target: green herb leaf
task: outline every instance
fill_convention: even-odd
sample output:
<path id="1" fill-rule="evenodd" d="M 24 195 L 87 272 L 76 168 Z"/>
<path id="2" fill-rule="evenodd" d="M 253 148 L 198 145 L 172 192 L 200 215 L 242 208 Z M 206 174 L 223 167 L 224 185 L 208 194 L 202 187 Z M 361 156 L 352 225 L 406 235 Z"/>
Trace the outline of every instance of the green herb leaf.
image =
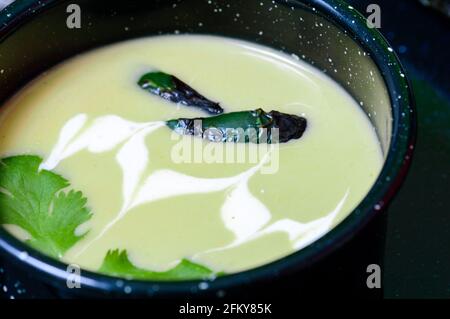
<path id="1" fill-rule="evenodd" d="M 297 139 L 301 137 L 306 129 L 307 125 L 307 120 L 301 116 L 287 114 L 276 111 L 266 112 L 261 109 L 255 109 L 257 110 L 233 112 L 205 118 L 185 118 L 170 120 L 166 122 L 167 126 L 179 134 L 192 135 L 204 138 L 214 142 L 264 143 L 283 143 L 293 139 Z"/>
<path id="2" fill-rule="evenodd" d="M 185 83 L 173 75 L 158 71 L 154 71 L 145 74 L 139 79 L 138 84 L 141 88 L 149 92 L 169 101 L 187 106 L 197 107 L 211 114 L 218 114 L 223 113 L 223 110 L 218 103 L 209 100 Z"/>
<path id="3" fill-rule="evenodd" d="M 42 159 L 36 156 L 13 156 L 0 160 L 0 224 L 13 224 L 19 226 L 30 234 L 31 238 L 28 243 L 43 252 L 54 257 L 60 257 L 86 234 L 76 235 L 75 231 L 77 227 L 90 219 L 91 213 L 85 206 L 87 201 L 80 192 L 72 190 L 64 191 L 69 185 L 68 181 L 61 176 L 46 170 L 38 170 Z"/>
<path id="4" fill-rule="evenodd" d="M 99 270 L 101 272 L 109 275 L 128 278 L 130 279 L 153 280 L 163 281 L 172 280 L 210 279 L 214 274 L 211 270 L 201 265 L 192 262 L 186 259 L 184 259 L 175 267 L 169 270 L 162 272 L 157 272 L 139 268 L 133 265 L 130 261 L 126 250 L 121 251 L 117 249 L 115 250 L 109 250 L 105 257 L 102 265 Z"/>

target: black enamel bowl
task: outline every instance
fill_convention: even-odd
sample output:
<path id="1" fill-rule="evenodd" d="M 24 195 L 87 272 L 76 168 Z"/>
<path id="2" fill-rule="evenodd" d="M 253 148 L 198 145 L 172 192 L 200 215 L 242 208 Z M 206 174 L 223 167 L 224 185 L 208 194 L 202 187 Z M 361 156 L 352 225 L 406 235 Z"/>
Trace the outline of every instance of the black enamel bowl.
<path id="1" fill-rule="evenodd" d="M 81 289 L 69 289 L 66 284 L 68 276 L 65 264 L 47 257 L 27 246 L 0 228 L 0 252 L 3 260 L 0 275 L 12 285 L 17 280 L 20 284 L 31 281 L 40 287 L 32 296 L 166 296 L 212 294 L 222 296 L 229 291 L 270 279 L 280 280 L 294 271 L 300 279 L 304 270 L 316 267 L 318 260 L 336 250 L 352 239 L 373 217 L 380 215 L 399 187 L 406 174 L 412 156 L 416 123 L 411 92 L 402 67 L 389 45 L 377 30 L 369 28 L 364 17 L 341 0 L 312 0 L 294 1 L 250 0 L 244 1 L 216 0 L 138 1 L 80 0 L 76 2 L 81 7 L 81 29 L 67 27 L 67 7 L 73 1 L 55 0 L 18 0 L 0 13 L 0 101 L 4 101 L 35 76 L 71 56 L 90 49 L 130 38 L 173 33 L 210 34 L 238 38 L 270 46 L 301 58 L 335 79 L 358 101 L 376 129 L 385 158 L 384 168 L 368 194 L 344 221 L 326 235 L 302 250 L 266 265 L 247 271 L 219 278 L 206 284 L 194 281 L 163 283 L 159 282 L 127 281 L 82 270 Z M 20 294 L 26 291 L 11 287 L 8 294 Z M 14 273 L 13 280 L 7 278 L 7 272 Z"/>

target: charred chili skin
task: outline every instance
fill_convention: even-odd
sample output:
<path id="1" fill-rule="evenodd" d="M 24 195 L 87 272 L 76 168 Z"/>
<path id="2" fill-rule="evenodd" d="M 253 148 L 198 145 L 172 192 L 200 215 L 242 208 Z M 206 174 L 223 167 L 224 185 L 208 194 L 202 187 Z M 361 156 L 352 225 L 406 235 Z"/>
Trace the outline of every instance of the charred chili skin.
<path id="1" fill-rule="evenodd" d="M 173 75 L 158 71 L 153 71 L 145 74 L 139 79 L 138 84 L 141 88 L 166 100 L 188 106 L 199 108 L 211 114 L 215 115 L 223 113 L 223 109 L 218 103 L 211 101 L 203 96 L 194 89 Z"/>
<path id="2" fill-rule="evenodd" d="M 198 136 L 216 142 L 261 143 L 284 143 L 290 140 L 301 138 L 307 127 L 307 120 L 300 116 L 283 113 L 276 111 L 271 111 L 267 113 L 261 109 L 255 109 L 257 110 L 233 112 L 205 118 L 183 118 L 166 121 L 166 125 L 173 130 L 180 134 Z"/>

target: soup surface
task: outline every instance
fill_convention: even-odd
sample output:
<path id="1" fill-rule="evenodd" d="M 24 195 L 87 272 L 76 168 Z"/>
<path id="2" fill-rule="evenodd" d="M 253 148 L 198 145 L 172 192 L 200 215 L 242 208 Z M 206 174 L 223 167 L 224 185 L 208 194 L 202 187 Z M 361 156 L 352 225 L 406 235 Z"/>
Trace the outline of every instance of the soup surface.
<path id="1" fill-rule="evenodd" d="M 64 185 L 44 203 L 41 197 L 30 200 L 17 217 L 8 202 L 17 190 L 8 183 L 13 164 L 6 164 L 0 183 L 2 190 L 0 220 L 9 231 L 43 251 L 70 263 L 78 264 L 87 269 L 119 276 L 154 279 L 180 279 L 201 277 L 215 273 L 234 273 L 267 263 L 301 249 L 322 236 L 345 218 L 366 194 L 378 175 L 383 161 L 380 147 L 374 129 L 356 102 L 331 79 L 299 59 L 255 44 L 220 37 L 184 35 L 152 37 L 111 45 L 76 57 L 45 73 L 22 90 L 0 109 L 0 154 L 2 158 L 24 155 L 35 155 L 42 159 L 33 176 L 41 179 L 48 170 L 66 179 L 70 185 Z M 177 134 L 164 124 L 167 119 L 208 117 L 204 111 L 167 101 L 140 88 L 137 83 L 141 75 L 152 70 L 160 70 L 176 76 L 210 99 L 219 102 L 225 112 L 262 108 L 302 116 L 309 122 L 302 138 L 278 144 L 215 143 L 196 137 Z M 68 202 L 70 189 L 81 191 L 86 203 L 79 198 L 78 210 L 56 202 L 62 192 Z M 37 189 L 44 193 L 47 186 L 39 184 Z M 36 223 L 33 214 L 44 215 Z M 30 183 L 24 182 L 21 189 L 28 189 Z M 69 235 L 62 233 L 68 223 Z"/>

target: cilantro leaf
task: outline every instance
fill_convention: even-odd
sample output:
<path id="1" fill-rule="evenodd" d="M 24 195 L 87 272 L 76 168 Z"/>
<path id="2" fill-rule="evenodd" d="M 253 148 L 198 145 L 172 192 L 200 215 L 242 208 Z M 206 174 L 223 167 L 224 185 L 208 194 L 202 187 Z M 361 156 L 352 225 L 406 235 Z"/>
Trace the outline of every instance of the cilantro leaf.
<path id="1" fill-rule="evenodd" d="M 204 279 L 211 279 L 214 275 L 213 271 L 201 265 L 192 262 L 186 259 L 182 259 L 180 263 L 172 269 L 162 272 L 151 271 L 134 266 L 130 261 L 126 250 L 121 251 L 117 249 L 115 250 L 109 250 L 105 257 L 102 265 L 99 270 L 101 272 L 110 275 L 129 278 L 127 279 L 156 280 L 181 280 Z"/>
<path id="2" fill-rule="evenodd" d="M 91 213 L 85 205 L 87 201 L 81 192 L 72 190 L 66 192 L 63 190 L 69 186 L 69 182 L 61 176 L 47 170 L 39 170 L 39 166 L 42 161 L 41 157 L 24 155 L 5 158 L 0 160 L 0 224 L 13 224 L 19 226 L 30 234 L 31 238 L 28 243 L 42 252 L 54 257 L 60 257 L 87 233 L 78 236 L 75 232 L 77 227 L 91 218 Z"/>

